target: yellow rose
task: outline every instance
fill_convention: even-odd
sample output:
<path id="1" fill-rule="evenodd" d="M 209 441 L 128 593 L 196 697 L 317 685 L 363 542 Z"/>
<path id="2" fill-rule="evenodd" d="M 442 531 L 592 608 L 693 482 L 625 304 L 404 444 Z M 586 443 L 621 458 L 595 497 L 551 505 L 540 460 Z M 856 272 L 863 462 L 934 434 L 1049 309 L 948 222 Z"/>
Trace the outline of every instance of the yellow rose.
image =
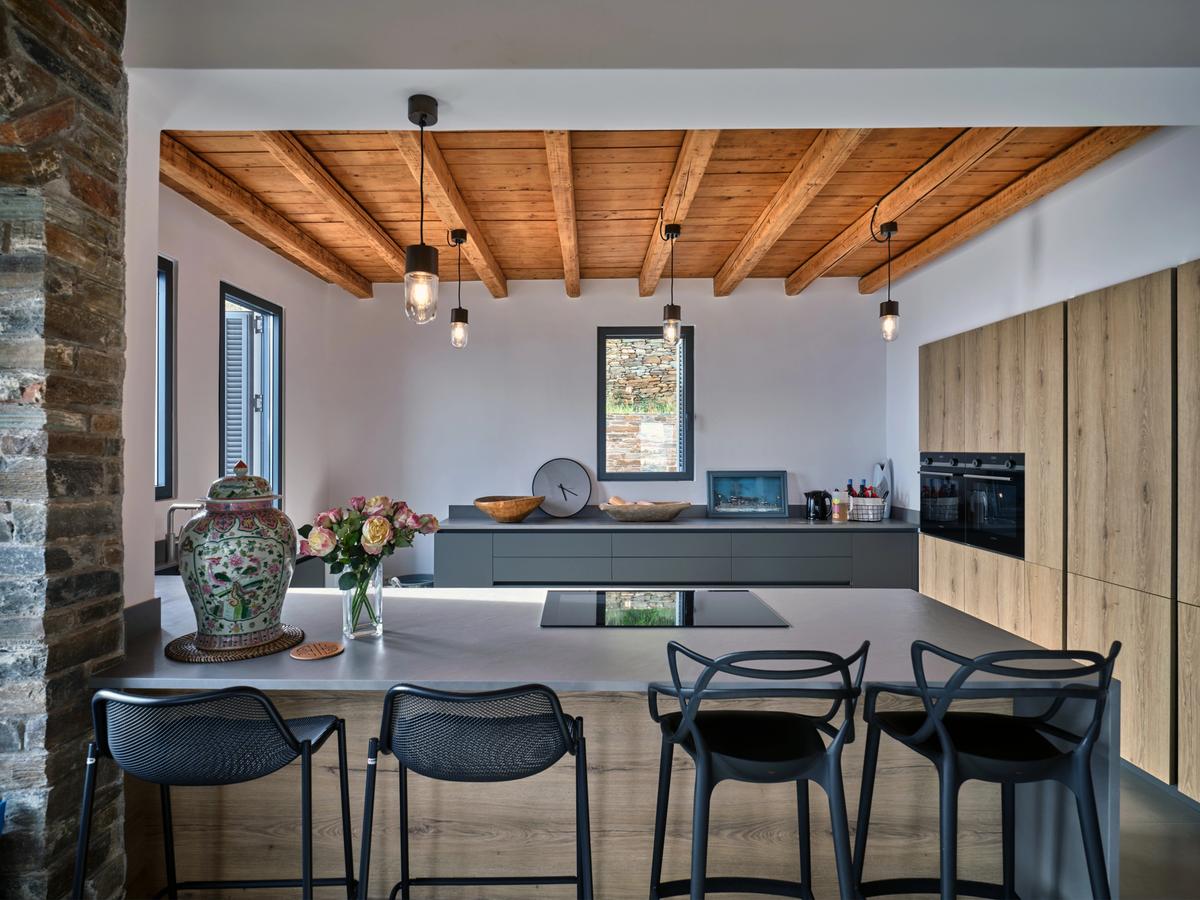
<path id="1" fill-rule="evenodd" d="M 384 495 L 378 495 L 370 498 L 366 501 L 364 509 L 364 514 L 368 516 L 373 516 L 377 515 L 390 516 L 393 511 L 393 505 L 391 499 Z"/>
<path id="2" fill-rule="evenodd" d="M 383 547 L 391 541 L 393 534 L 393 528 L 391 522 L 382 516 L 375 515 L 366 519 L 362 528 L 361 545 L 366 553 L 373 555 L 379 555 Z"/>

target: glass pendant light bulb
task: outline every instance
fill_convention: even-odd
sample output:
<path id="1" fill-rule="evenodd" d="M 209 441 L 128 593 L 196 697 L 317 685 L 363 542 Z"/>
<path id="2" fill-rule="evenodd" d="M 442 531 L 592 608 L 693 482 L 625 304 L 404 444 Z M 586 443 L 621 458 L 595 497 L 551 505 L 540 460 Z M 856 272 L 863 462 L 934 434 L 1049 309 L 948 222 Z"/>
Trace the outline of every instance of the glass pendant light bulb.
<path id="1" fill-rule="evenodd" d="M 405 311 L 407 316 L 419 324 L 424 324 L 436 319 L 439 280 L 437 275 L 429 272 L 411 271 L 405 274 Z"/>
<path id="2" fill-rule="evenodd" d="M 680 306 L 673 304 L 668 304 L 664 306 L 663 322 L 663 340 L 669 345 L 674 345 L 678 340 L 680 335 L 681 317 Z"/>
<path id="3" fill-rule="evenodd" d="M 459 349 L 466 347 L 469 339 L 469 323 L 467 310 L 461 307 L 451 309 L 451 318 L 450 341 L 452 348 Z"/>
<path id="4" fill-rule="evenodd" d="M 882 339 L 886 342 L 891 342 L 896 339 L 899 329 L 899 301 L 886 300 L 880 303 L 880 323 Z"/>

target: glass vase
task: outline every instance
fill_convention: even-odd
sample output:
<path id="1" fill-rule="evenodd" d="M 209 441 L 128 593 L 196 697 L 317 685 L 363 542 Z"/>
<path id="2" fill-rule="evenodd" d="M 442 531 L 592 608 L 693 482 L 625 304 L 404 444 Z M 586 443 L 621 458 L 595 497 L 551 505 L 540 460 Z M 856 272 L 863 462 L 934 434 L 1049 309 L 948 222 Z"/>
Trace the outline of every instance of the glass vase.
<path id="1" fill-rule="evenodd" d="M 383 578 L 382 565 L 377 564 L 366 578 L 358 581 L 352 589 L 343 591 L 343 634 L 349 639 L 372 638 L 381 636 L 383 631 L 382 616 L 383 588 Z"/>

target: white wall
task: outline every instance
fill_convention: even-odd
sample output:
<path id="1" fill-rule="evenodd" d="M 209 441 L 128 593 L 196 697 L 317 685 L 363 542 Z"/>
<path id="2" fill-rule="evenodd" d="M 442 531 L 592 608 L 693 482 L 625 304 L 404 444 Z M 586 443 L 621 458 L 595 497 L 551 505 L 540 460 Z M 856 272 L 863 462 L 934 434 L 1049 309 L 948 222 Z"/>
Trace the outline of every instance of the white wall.
<path id="1" fill-rule="evenodd" d="M 284 510 L 300 525 L 325 506 L 326 478 L 337 459 L 328 456 L 331 431 L 327 426 L 325 361 L 337 354 L 341 345 L 337 316 L 355 308 L 355 301 L 249 238 L 170 189 L 159 186 L 159 252 L 176 261 L 177 297 L 176 497 L 182 501 L 204 496 L 211 481 L 218 476 L 218 354 L 221 280 L 284 308 Z M 155 503 L 154 526 L 157 538 L 164 535 L 166 510 L 171 501 Z"/>
<path id="2" fill-rule="evenodd" d="M 638 299 L 635 281 L 584 281 L 582 300 L 567 300 L 561 282 L 510 282 L 510 298 L 497 302 L 476 282 L 464 284 L 464 302 L 471 314 L 470 344 L 460 352 L 448 346 L 448 315 L 454 284 L 444 284 L 439 319 L 424 327 L 404 320 L 400 286 L 376 285 L 377 301 L 355 305 L 339 333 L 340 353 L 352 363 L 356 388 L 344 391 L 335 441 L 345 441 L 348 456 L 331 449 L 328 476 L 333 503 L 355 494 L 383 493 L 407 499 L 417 510 L 444 515 L 450 504 L 470 503 L 478 495 L 528 492 L 536 467 L 560 455 L 580 460 L 594 475 L 596 458 L 596 326 L 653 324 L 660 321 L 665 285 L 654 299 Z M 800 298 L 784 297 L 777 282 L 747 281 L 731 298 L 713 298 L 710 280 L 678 282 L 675 290 L 687 324 L 695 326 L 695 480 L 690 482 L 604 482 L 592 502 L 619 492 L 624 497 L 705 501 L 705 470 L 721 468 L 776 468 L 789 470 L 790 502 L 801 502 L 800 490 L 844 484 L 846 477 L 870 477 L 870 464 L 884 453 L 884 347 L 878 332 L 876 303 L 857 295 L 854 279 L 823 280 Z M 431 571 L 432 540 L 420 537 L 414 553 L 395 555 L 387 571 Z"/>
<path id="3" fill-rule="evenodd" d="M 951 253 L 893 285 L 893 298 L 901 301 L 901 334 L 887 349 L 887 450 L 896 464 L 897 504 L 914 508 L 918 494 L 918 345 L 1200 257 L 1200 205 L 1200 127 L 1167 129 L 1149 137 Z"/>

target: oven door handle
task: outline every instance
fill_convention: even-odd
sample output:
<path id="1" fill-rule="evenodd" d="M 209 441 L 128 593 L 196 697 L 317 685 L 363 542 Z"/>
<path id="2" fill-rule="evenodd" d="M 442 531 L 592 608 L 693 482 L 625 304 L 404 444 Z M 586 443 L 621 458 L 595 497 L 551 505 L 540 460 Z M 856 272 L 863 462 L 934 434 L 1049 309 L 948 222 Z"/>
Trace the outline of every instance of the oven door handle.
<path id="1" fill-rule="evenodd" d="M 962 473 L 956 472 L 934 472 L 923 470 L 919 470 L 918 474 L 921 476 L 943 478 L 962 477 Z"/>
<path id="2" fill-rule="evenodd" d="M 966 473 L 962 476 L 968 479 L 985 480 L 1007 482 L 1011 482 L 1015 479 L 1009 476 L 1003 476 L 983 475 Z"/>

